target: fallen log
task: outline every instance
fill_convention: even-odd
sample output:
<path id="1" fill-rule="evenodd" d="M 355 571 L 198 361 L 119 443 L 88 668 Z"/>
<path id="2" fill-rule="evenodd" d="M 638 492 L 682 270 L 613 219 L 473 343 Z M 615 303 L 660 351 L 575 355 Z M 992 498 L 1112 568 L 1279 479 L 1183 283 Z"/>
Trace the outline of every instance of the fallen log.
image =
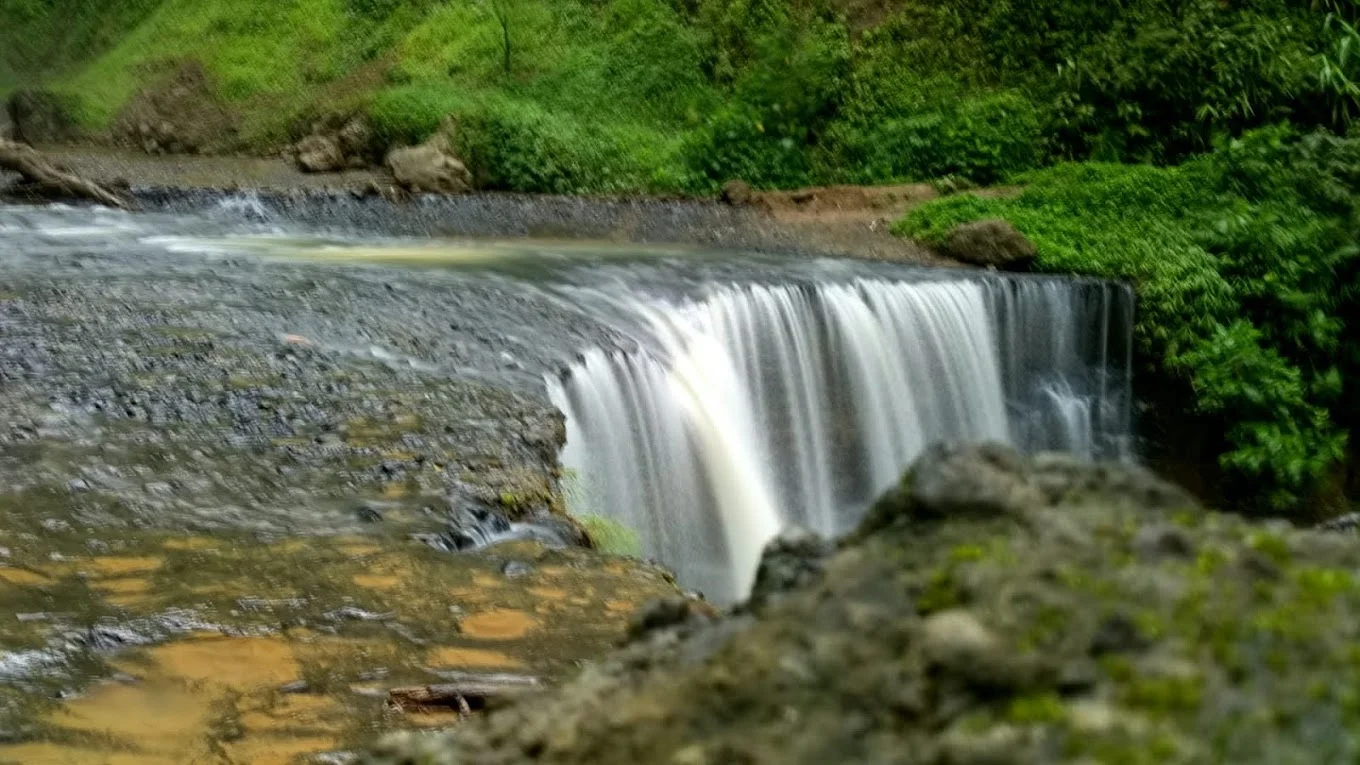
<path id="1" fill-rule="evenodd" d="M 468 675 L 455 682 L 418 686 L 392 688 L 388 693 L 388 704 L 399 711 L 412 712 L 439 710 L 455 710 L 465 716 L 484 709 L 497 701 L 510 700 L 541 689 L 541 684 L 537 678 L 521 675 Z"/>
<path id="2" fill-rule="evenodd" d="M 87 200 L 118 209 L 131 209 L 133 205 L 129 200 L 97 183 L 73 174 L 50 163 L 36 149 L 21 143 L 0 139 L 0 170 L 7 170 L 16 173 L 33 188 L 47 195 Z"/>

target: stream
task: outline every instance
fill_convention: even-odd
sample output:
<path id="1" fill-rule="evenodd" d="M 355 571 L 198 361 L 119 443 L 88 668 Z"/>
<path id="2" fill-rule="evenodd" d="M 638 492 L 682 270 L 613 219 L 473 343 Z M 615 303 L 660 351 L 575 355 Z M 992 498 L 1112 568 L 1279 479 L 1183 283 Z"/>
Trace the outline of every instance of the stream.
<path id="1" fill-rule="evenodd" d="M 387 689 L 469 672 L 520 672 L 552 680 L 609 647 L 643 603 L 678 591 L 668 572 L 638 559 L 607 559 L 579 547 L 579 532 L 555 511 L 609 517 L 638 533 L 643 554 L 676 573 L 678 584 L 724 604 L 741 599 L 765 541 L 792 523 L 829 535 L 846 530 L 909 459 L 934 439 L 990 439 L 1099 457 L 1131 457 L 1130 333 L 1134 303 L 1126 287 L 1095 282 L 673 246 L 452 238 L 417 226 L 429 210 L 383 219 L 361 209 L 294 216 L 251 196 L 220 196 L 134 215 L 89 207 L 0 207 L 0 763 L 284 763 L 359 746 L 385 728 L 448 722 L 438 715 L 405 715 L 384 704 Z"/>

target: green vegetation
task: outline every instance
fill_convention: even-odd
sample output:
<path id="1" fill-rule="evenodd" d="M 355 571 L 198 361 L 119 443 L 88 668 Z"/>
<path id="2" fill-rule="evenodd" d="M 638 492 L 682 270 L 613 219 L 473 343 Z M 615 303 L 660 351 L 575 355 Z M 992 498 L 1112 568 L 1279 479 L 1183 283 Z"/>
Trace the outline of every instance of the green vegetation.
<path id="1" fill-rule="evenodd" d="M 642 556 L 642 548 L 640 538 L 635 531 L 612 519 L 597 515 L 584 515 L 576 519 L 586 531 L 596 549 L 614 555 L 636 557 Z"/>
<path id="2" fill-rule="evenodd" d="M 1283 126 L 1258 130 L 1224 143 L 1214 152 L 1170 168 L 1089 163 L 1061 165 L 1021 177 L 1025 191 L 1011 199 L 985 199 L 967 194 L 948 198 L 915 211 L 900 225 L 901 232 L 928 240 L 939 239 L 957 223 L 989 217 L 1007 218 L 1037 243 L 1040 269 L 1132 280 L 1141 298 L 1136 339 L 1152 385 L 1181 384 L 1165 402 L 1198 414 L 1223 432 L 1226 485 L 1237 504 L 1271 511 L 1290 510 L 1316 494 L 1332 467 L 1343 458 L 1348 431 L 1355 421 L 1355 405 L 1343 395 L 1343 381 L 1360 379 L 1355 350 L 1343 344 L 1349 316 L 1358 315 L 1357 203 L 1360 199 L 1360 141 L 1320 133 L 1300 136 Z"/>
<path id="3" fill-rule="evenodd" d="M 369 113 L 390 142 L 410 142 L 428 135 L 450 112 L 461 118 L 461 145 L 484 185 L 523 191 L 710 191 L 734 176 L 765 187 L 827 182 L 881 183 L 953 176 L 979 183 L 994 183 L 1059 159 L 1175 161 L 1208 148 L 1216 137 L 1288 118 L 1306 127 L 1343 128 L 1360 110 L 1360 35 L 1350 0 L 1138 0 L 1117 4 L 1072 0 L 995 3 L 988 0 L 891 0 L 870 10 L 849 0 L 206 0 L 17 0 L 0 7 L 0 90 L 35 82 L 67 96 L 87 129 L 107 128 L 132 96 L 188 58 L 201 63 L 215 81 L 216 95 L 243 117 L 242 148 L 264 150 L 304 132 L 315 117 L 358 110 Z"/>
<path id="4" fill-rule="evenodd" d="M 241 117 L 240 148 L 268 151 L 307 132 L 316 118 L 365 112 L 388 145 L 421 141 L 449 114 L 457 116 L 456 146 L 483 188 L 572 193 L 711 192 L 733 177 L 760 187 L 934 181 L 941 187 L 1023 182 L 1027 190 L 1014 199 L 953 198 L 916 213 L 900 230 L 930 240 L 958 221 L 997 215 L 1009 218 L 1039 243 L 1042 269 L 1129 279 L 1139 287 L 1144 394 L 1168 388 L 1164 409 L 1194 413 L 1220 433 L 1226 482 L 1242 504 L 1281 511 L 1317 494 L 1343 456 L 1356 412 L 1343 387 L 1356 367 L 1355 351 L 1341 341 L 1354 300 L 1354 143 L 1344 138 L 1360 110 L 1360 6 L 1353 0 L 1012 0 L 884 0 L 406 0 L 17 0 L 0 6 L 0 91 L 34 82 L 57 93 L 87 129 L 107 129 L 134 94 L 193 58 L 209 73 L 218 98 Z"/>

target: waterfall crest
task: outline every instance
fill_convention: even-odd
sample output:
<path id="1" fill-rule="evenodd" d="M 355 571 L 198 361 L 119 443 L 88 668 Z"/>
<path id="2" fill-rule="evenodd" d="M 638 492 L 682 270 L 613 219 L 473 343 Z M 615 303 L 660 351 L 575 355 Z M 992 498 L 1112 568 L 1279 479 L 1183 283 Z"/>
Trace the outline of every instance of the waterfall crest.
<path id="1" fill-rule="evenodd" d="M 1131 292 L 1122 286 L 1097 282 L 1000 277 L 949 281 L 894 281 L 874 279 L 811 285 L 727 285 L 714 289 L 706 299 L 679 303 L 628 301 L 625 310 L 638 320 L 639 349 L 629 351 L 590 349 L 563 378 L 547 380 L 552 401 L 567 415 L 568 441 L 562 462 L 574 474 L 573 512 L 605 514 L 640 532 L 647 552 L 675 569 L 681 581 L 717 600 L 735 600 L 748 590 L 763 545 L 785 525 L 800 524 L 829 535 L 843 533 L 926 445 L 937 440 L 998 440 L 1029 450 L 1058 449 L 1092 457 L 1125 457 L 1129 454 Z"/>

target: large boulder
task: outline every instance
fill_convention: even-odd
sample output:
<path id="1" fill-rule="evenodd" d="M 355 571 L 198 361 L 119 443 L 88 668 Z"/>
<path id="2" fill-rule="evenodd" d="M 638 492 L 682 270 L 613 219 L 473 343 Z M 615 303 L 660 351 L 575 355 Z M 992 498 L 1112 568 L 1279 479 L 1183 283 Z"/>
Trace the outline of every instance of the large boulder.
<path id="1" fill-rule="evenodd" d="M 562 686 L 439 735 L 401 733 L 361 760 L 372 765 L 541 764 L 794 765 L 834 762 L 951 765 L 1070 763 L 1212 763 L 1351 762 L 1360 750 L 1355 688 L 1360 687 L 1360 538 L 1207 512 L 1175 488 L 1127 464 L 1089 465 L 1063 456 L 1024 457 L 999 447 L 944 447 L 930 451 L 885 499 L 867 527 L 828 557 L 804 534 L 775 543 L 763 583 L 781 596 L 760 609 L 739 609 L 726 619 L 694 618 L 683 602 L 670 607 L 630 644 Z"/>
<path id="2" fill-rule="evenodd" d="M 314 173 L 336 172 L 343 169 L 347 166 L 346 158 L 338 142 L 334 139 L 320 135 L 311 135 L 301 140 L 295 147 L 297 166 L 305 172 Z"/>
<path id="3" fill-rule="evenodd" d="M 1020 270 L 1027 266 L 1037 255 L 1036 246 L 1011 224 L 1003 219 L 987 219 L 959 225 L 949 232 L 939 249 L 942 255 L 964 263 L 1004 270 Z"/>
<path id="4" fill-rule="evenodd" d="M 447 119 L 438 132 L 422 145 L 394 149 L 387 155 L 385 163 L 396 182 L 407 190 L 416 193 L 462 194 L 471 191 L 473 184 L 472 174 L 454 152 L 453 123 Z"/>

